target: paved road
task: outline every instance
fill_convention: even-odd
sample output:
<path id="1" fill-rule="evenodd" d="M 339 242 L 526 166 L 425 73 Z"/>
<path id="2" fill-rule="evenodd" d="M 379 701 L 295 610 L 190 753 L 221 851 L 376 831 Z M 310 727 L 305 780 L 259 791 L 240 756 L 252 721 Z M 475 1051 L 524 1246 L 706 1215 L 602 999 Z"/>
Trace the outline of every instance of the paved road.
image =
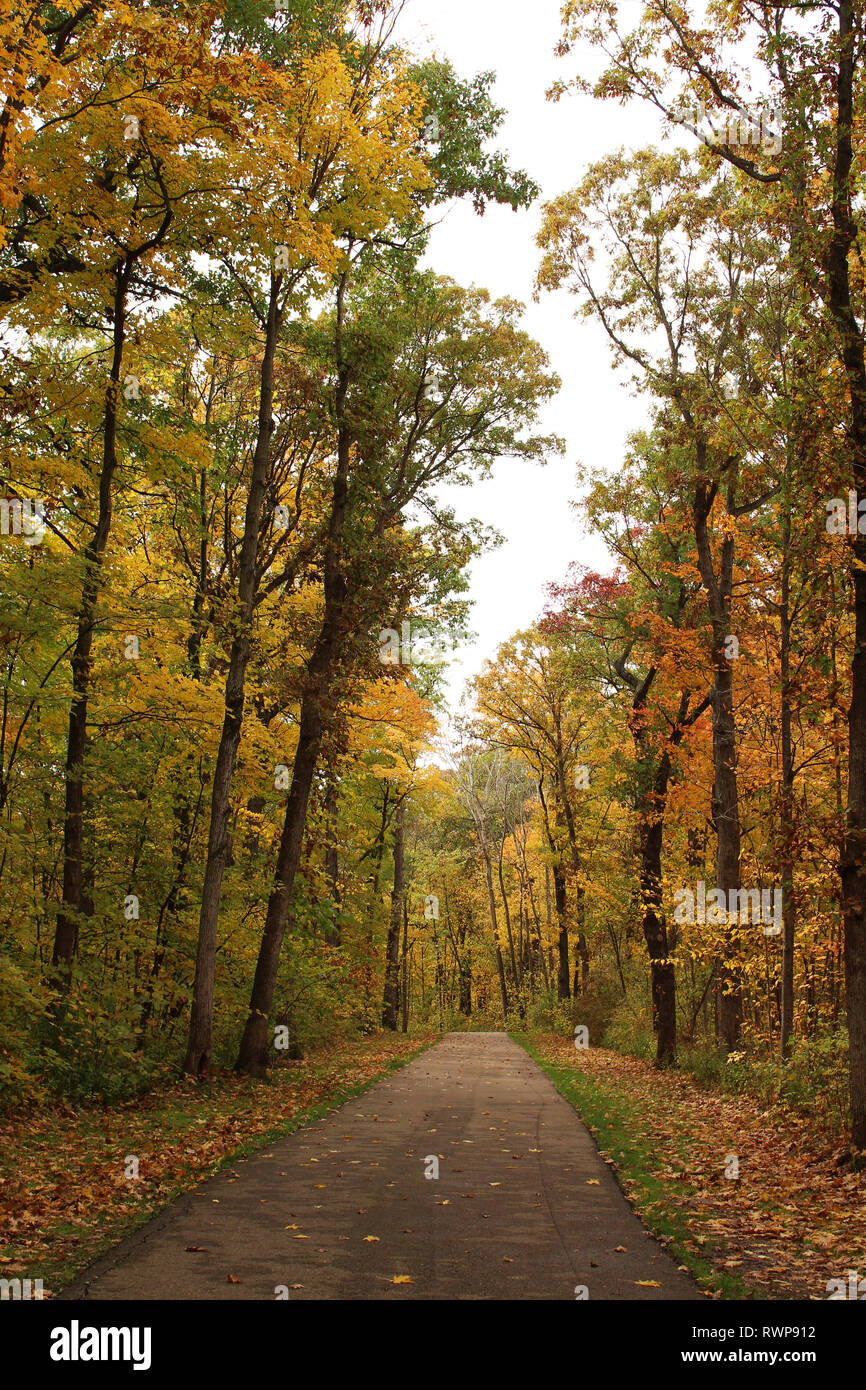
<path id="1" fill-rule="evenodd" d="M 65 1293 L 66 1299 L 274 1300 L 279 1285 L 291 1300 L 354 1299 L 445 1299 L 574 1300 L 583 1285 L 590 1300 L 701 1299 L 695 1286 L 645 1230 L 628 1205 L 582 1122 L 537 1065 L 503 1033 L 452 1033 L 396 1074 L 319 1121 L 196 1188 L 102 1258 Z"/>

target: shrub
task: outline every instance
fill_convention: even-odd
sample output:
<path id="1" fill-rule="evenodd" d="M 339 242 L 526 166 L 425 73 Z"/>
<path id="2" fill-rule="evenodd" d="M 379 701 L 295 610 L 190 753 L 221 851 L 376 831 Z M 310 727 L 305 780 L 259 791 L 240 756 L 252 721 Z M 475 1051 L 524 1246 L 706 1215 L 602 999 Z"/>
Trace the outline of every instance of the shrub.
<path id="1" fill-rule="evenodd" d="M 50 995 L 44 985 L 29 980 L 24 970 L 8 956 L 0 954 L 0 1109 L 8 1110 L 24 1102 L 38 1100 L 43 1096 L 44 1087 L 39 1077 L 39 1050 L 34 1045 L 34 1033 L 47 1010 Z"/>

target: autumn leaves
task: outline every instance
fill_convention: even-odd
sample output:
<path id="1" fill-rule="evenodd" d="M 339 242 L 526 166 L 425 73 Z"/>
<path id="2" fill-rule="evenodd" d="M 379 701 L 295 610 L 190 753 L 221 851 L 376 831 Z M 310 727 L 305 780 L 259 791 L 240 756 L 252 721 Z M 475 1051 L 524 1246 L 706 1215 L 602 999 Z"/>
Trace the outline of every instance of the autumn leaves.
<path id="1" fill-rule="evenodd" d="M 227 13 L 223 5 L 177 5 L 88 7 L 58 22 L 51 6 L 3 7 L 1 33 L 13 79 L 2 113 L 4 240 L 0 278 L 8 314 L 2 467 L 10 498 L 38 499 L 46 535 L 39 547 L 19 544 L 13 500 L 0 565 L 10 631 L 5 672 L 3 870 L 29 907 L 10 932 L 11 944 L 36 988 L 55 1044 L 81 1026 L 101 1039 L 96 1053 L 143 1077 L 191 1008 L 184 1068 L 195 1077 L 210 1072 L 221 1009 L 239 1068 L 260 1074 L 273 1058 L 273 1016 L 292 1013 L 282 947 L 289 926 L 338 944 L 339 875 L 328 852 L 331 904 L 317 904 L 308 862 L 320 853 L 319 816 L 334 825 L 344 769 L 371 708 L 410 735 L 389 766 L 399 801 L 415 778 L 414 731 L 429 726 L 436 679 L 383 669 L 377 634 L 410 620 L 432 633 L 463 628 L 464 568 L 489 538 L 438 504 L 437 487 L 486 473 L 502 453 L 538 460 L 552 444 L 531 431 L 538 406 L 557 387 L 543 353 L 520 328 L 520 308 L 421 270 L 430 207 L 455 195 L 520 205 L 535 189 L 485 146 L 500 120 L 486 77 L 463 83 L 446 62 L 414 63 L 395 41 L 390 7 L 284 6 Z M 351 990 L 366 931 L 324 976 Z"/>

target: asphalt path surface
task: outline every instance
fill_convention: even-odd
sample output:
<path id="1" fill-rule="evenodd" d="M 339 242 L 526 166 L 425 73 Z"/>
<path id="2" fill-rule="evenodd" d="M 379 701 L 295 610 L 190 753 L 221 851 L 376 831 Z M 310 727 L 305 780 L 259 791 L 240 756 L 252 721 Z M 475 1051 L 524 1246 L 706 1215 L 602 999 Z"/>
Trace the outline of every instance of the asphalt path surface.
<path id="1" fill-rule="evenodd" d="M 353 1300 L 381 1299 L 462 1300 L 704 1300 L 689 1276 L 681 1271 L 634 1214 L 576 1112 L 524 1050 L 502 1033 L 452 1033 L 393 1075 L 330 1114 L 201 1184 L 106 1254 L 63 1293 L 62 1298 L 97 1300 Z"/>

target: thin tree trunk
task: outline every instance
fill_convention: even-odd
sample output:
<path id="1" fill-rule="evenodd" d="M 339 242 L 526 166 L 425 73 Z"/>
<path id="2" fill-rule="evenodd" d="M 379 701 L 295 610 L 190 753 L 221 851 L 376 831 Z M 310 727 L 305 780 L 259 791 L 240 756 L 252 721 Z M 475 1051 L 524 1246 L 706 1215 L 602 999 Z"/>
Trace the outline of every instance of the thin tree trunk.
<path id="1" fill-rule="evenodd" d="M 565 771 L 560 719 L 558 713 L 555 717 L 556 757 L 556 771 L 561 805 L 564 816 L 575 877 L 575 895 L 577 907 L 577 951 L 580 964 L 580 977 L 575 969 L 575 995 L 587 989 L 590 969 L 589 952 L 585 932 L 585 892 L 583 882 L 583 870 L 577 840 L 575 822 Z"/>
<path id="2" fill-rule="evenodd" d="M 399 1002 L 399 948 L 405 886 L 405 801 L 401 798 L 396 808 L 394 838 L 394 873 L 390 920 L 387 938 L 382 1018 L 382 1027 L 393 1031 L 397 1030 Z"/>
<path id="3" fill-rule="evenodd" d="M 519 989 L 520 981 L 511 922 L 510 911 L 504 882 L 503 865 L 504 840 L 501 845 L 498 860 L 498 878 L 506 923 L 506 930 L 513 981 L 515 990 Z"/>
<path id="4" fill-rule="evenodd" d="M 643 910 L 643 928 L 651 963 L 651 983 L 653 1014 L 657 1037 L 656 1066 L 667 1067 L 676 1065 L 676 984 L 674 964 L 671 960 L 665 920 L 662 908 L 662 873 L 663 813 L 655 806 L 650 814 L 641 817 L 641 858 L 640 875 Z M 668 772 L 661 773 L 666 798 Z"/>
<path id="5" fill-rule="evenodd" d="M 852 539 L 852 582 L 854 598 L 854 647 L 849 722 L 849 776 L 846 838 L 840 865 L 842 883 L 852 1125 L 852 1143 L 859 1149 L 866 1149 L 866 538 L 859 534 Z M 866 490 L 866 364 L 862 331 L 851 303 L 850 256 L 858 240 L 858 227 L 851 210 L 854 184 L 853 139 L 855 80 L 855 47 L 860 41 L 853 0 L 839 0 L 839 62 L 836 77 L 836 144 L 833 174 L 833 234 L 827 254 L 827 295 L 847 380 L 850 405 L 850 441 L 854 483 L 861 496 Z"/>
<path id="6" fill-rule="evenodd" d="M 558 956 L 557 979 L 557 991 L 559 1000 L 569 999 L 571 995 L 567 917 L 567 892 L 565 867 L 555 841 L 550 823 L 548 808 L 541 779 L 538 780 L 538 790 L 543 812 L 546 834 L 550 851 L 554 858 L 552 870 L 555 909 L 558 927 L 557 952 Z"/>
<path id="7" fill-rule="evenodd" d="M 730 604 L 733 580 L 734 539 L 732 534 L 726 534 L 721 546 L 720 574 L 717 579 L 713 562 L 707 523 L 718 488 L 700 476 L 695 491 L 694 518 L 700 573 L 708 597 L 712 627 L 713 693 L 714 812 L 717 834 L 716 881 L 728 905 L 740 888 L 740 835 L 732 661 L 725 648 L 730 631 Z M 736 926 L 727 925 L 724 935 L 724 953 L 719 972 L 721 1034 L 729 1050 L 733 1050 L 739 1041 L 742 1019 L 741 981 L 737 961 L 739 950 Z M 704 464 L 705 449 L 702 444 L 699 448 L 699 464 Z"/>
<path id="8" fill-rule="evenodd" d="M 567 919 L 567 896 L 565 867 L 560 861 L 556 861 L 553 866 L 554 901 L 559 928 L 557 944 L 558 960 L 557 983 L 559 1000 L 570 999 L 570 982 Z"/>
<path id="9" fill-rule="evenodd" d="M 408 963 L 409 959 L 408 940 L 408 905 L 404 894 L 403 911 L 402 974 L 402 1033 L 408 1032 L 409 1000 Z"/>
<path id="10" fill-rule="evenodd" d="M 507 1020 L 508 1010 L 508 996 L 506 984 L 504 965 L 499 934 L 490 855 L 485 843 L 482 848 L 485 865 L 485 874 L 488 896 L 488 903 L 491 921 L 497 969 L 504 1020 Z"/>
<path id="11" fill-rule="evenodd" d="M 264 930 L 256 965 L 248 1016 L 236 1064 L 236 1071 L 263 1076 L 268 1064 L 268 1024 L 277 978 L 282 943 L 287 925 L 292 891 L 302 853 L 307 811 L 325 724 L 324 711 L 330 695 L 330 678 L 337 649 L 336 618 L 334 612 L 326 609 L 326 619 L 308 669 L 307 689 L 302 701 L 298 743 L 275 873 L 275 885 L 269 899 Z"/>
<path id="12" fill-rule="evenodd" d="M 781 886 L 783 906 L 783 923 L 780 1046 L 782 1058 L 790 1056 L 794 1012 L 794 962 L 796 927 L 796 914 L 793 893 L 794 863 L 794 767 L 790 678 L 791 629 L 790 604 L 790 559 L 791 513 L 788 503 L 783 522 L 783 547 L 780 606 L 782 791 L 781 812 L 781 837 L 782 843 Z"/>
<path id="13" fill-rule="evenodd" d="M 459 1004 L 460 1012 L 467 1017 L 471 1016 L 472 1010 L 472 987 L 471 948 L 467 947 L 466 941 L 467 935 L 467 926 L 465 918 L 458 928 L 458 939 L 460 950 L 460 983 Z"/>
<path id="14" fill-rule="evenodd" d="M 78 951 L 79 926 L 84 910 L 84 765 L 87 742 L 88 707 L 92 676 L 92 651 L 97 605 L 102 585 L 102 565 L 110 534 L 113 510 L 112 487 L 118 463 L 117 452 L 118 403 L 125 338 L 128 294 L 135 262 L 129 255 L 115 273 L 113 308 L 113 343 L 112 362 L 105 396 L 103 430 L 103 455 L 98 492 L 98 515 L 93 537 L 84 552 L 85 572 L 78 615 L 76 644 L 72 656 L 72 701 L 69 715 L 65 772 L 65 797 L 63 843 L 63 877 L 62 900 L 56 921 L 52 960 L 63 988 L 68 988 L 74 958 Z"/>

